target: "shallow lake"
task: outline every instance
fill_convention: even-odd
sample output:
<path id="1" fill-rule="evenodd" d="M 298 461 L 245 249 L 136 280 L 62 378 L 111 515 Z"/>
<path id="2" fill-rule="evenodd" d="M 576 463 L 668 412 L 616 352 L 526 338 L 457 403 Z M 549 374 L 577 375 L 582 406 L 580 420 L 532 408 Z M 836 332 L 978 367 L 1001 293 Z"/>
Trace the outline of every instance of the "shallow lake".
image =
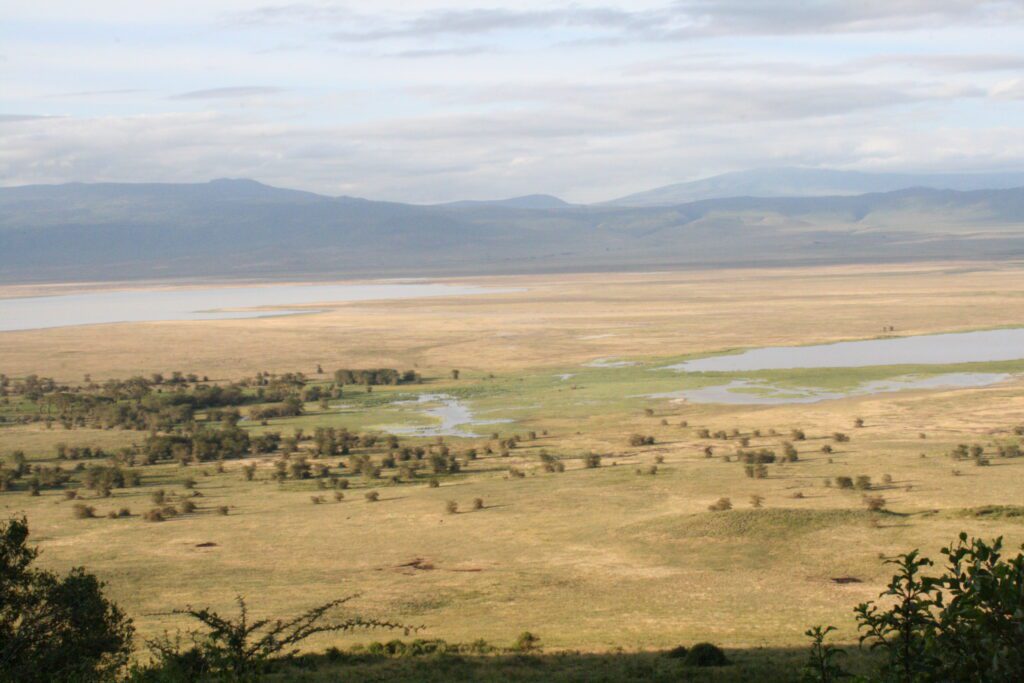
<path id="1" fill-rule="evenodd" d="M 913 390 L 963 388 L 988 386 L 1011 379 L 1012 375 L 1001 373 L 947 373 L 928 377 L 916 377 L 910 376 L 867 382 L 847 391 L 830 391 L 809 387 L 790 388 L 777 386 L 761 381 L 738 379 L 726 384 L 647 395 L 648 398 L 666 398 L 690 401 L 696 403 L 715 403 L 739 405 L 768 405 L 813 403 L 850 397 Z"/>
<path id="2" fill-rule="evenodd" d="M 296 285 L 215 286 L 180 288 L 97 291 L 63 295 L 0 299 L 0 332 L 77 325 L 172 320 L 181 321 L 253 318 L 315 312 L 309 309 L 290 309 L 285 307 L 303 305 L 372 300 L 387 300 L 506 292 L 512 290 L 462 285 L 419 282 L 396 283 Z"/>
<path id="3" fill-rule="evenodd" d="M 843 342 L 822 345 L 756 348 L 739 353 L 695 359 L 667 367 L 686 372 L 729 372 L 779 369 L 857 367 L 914 364 L 949 364 L 977 362 L 1015 360 L 1024 358 L 1024 328 L 1006 329 Z"/>
<path id="4" fill-rule="evenodd" d="M 426 393 L 420 395 L 414 400 L 394 402 L 394 406 L 423 406 L 420 412 L 434 420 L 433 424 L 422 426 L 382 426 L 383 430 L 396 435 L 419 436 L 424 437 L 447 436 L 478 437 L 482 435 L 471 432 L 471 427 L 514 422 L 510 419 L 477 419 L 471 410 L 465 403 L 450 395 Z"/>

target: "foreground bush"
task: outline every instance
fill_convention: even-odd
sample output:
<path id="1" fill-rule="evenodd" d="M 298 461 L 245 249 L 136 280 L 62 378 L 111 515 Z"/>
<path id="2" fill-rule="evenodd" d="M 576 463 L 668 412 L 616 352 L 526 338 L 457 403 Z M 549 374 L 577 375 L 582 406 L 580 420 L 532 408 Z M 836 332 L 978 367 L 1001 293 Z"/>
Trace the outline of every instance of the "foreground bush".
<path id="1" fill-rule="evenodd" d="M 1001 537 L 989 543 L 960 533 L 957 544 L 942 549 L 945 559 L 945 571 L 937 576 L 924 574 L 934 563 L 916 550 L 886 561 L 898 570 L 881 596 L 883 603 L 869 602 L 858 605 L 855 610 L 862 641 L 884 656 L 879 679 L 889 681 L 961 681 L 1001 683 L 1024 681 L 1024 552 L 1004 559 Z M 840 672 L 822 639 L 829 630 L 818 627 L 807 632 L 814 641 L 811 660 L 817 663 L 818 675 L 810 678 L 816 681 L 835 681 Z"/>
<path id="2" fill-rule="evenodd" d="M 207 677 L 217 680 L 253 680 L 299 653 L 298 644 L 316 634 L 350 632 L 359 629 L 379 629 L 411 631 L 407 626 L 388 621 L 354 616 L 339 619 L 331 617 L 337 610 L 356 596 L 349 596 L 325 603 L 288 620 L 250 620 L 246 603 L 242 597 L 238 597 L 239 615 L 236 619 L 220 615 L 208 608 L 199 609 L 188 607 L 172 612 L 199 621 L 201 628 L 188 634 L 190 646 L 183 647 L 181 638 L 172 639 L 167 636 L 147 642 L 155 657 L 154 665 L 135 671 L 135 679 L 143 681 L 191 680 Z"/>
<path id="3" fill-rule="evenodd" d="M 0 680 L 31 683 L 37 681 L 93 681 L 110 680 L 124 667 L 132 650 L 133 625 L 121 610 L 103 595 L 104 584 L 80 568 L 76 568 L 63 577 L 31 567 L 39 551 L 26 545 L 29 530 L 24 518 L 0 524 Z"/>

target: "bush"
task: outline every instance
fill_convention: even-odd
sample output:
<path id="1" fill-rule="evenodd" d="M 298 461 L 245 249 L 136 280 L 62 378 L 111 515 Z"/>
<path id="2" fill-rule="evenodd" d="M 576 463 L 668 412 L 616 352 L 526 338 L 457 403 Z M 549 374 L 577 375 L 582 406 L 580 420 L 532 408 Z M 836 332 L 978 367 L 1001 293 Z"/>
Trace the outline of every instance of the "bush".
<path id="1" fill-rule="evenodd" d="M 705 642 L 694 645 L 684 659 L 684 664 L 688 666 L 707 667 L 718 667 L 727 665 L 729 663 L 723 651 L 715 645 Z"/>
<path id="2" fill-rule="evenodd" d="M 335 619 L 333 613 L 355 596 L 350 596 L 323 604 L 297 616 L 284 619 L 250 619 L 244 598 L 237 597 L 240 613 L 238 618 L 223 616 L 208 608 L 198 609 L 189 607 L 171 612 L 199 621 L 204 632 L 190 632 L 188 642 L 193 645 L 187 650 L 181 651 L 181 639 L 172 639 L 166 635 L 148 643 L 156 660 L 144 680 L 168 681 L 189 680 L 250 681 L 262 680 L 277 662 L 292 659 L 297 652 L 299 643 L 316 634 L 352 632 L 357 629 L 408 629 L 405 625 L 356 615 Z M 385 646 L 378 644 L 380 654 L 387 652 Z"/>
<path id="3" fill-rule="evenodd" d="M 458 503 L 452 500 L 448 500 L 445 505 L 445 511 L 449 514 L 456 514 L 458 511 Z"/>
<path id="4" fill-rule="evenodd" d="M 162 522 L 166 520 L 162 512 L 159 508 L 153 508 L 145 513 L 143 516 L 144 520 L 150 522 Z"/>
<path id="5" fill-rule="evenodd" d="M 441 485 L 440 484 L 439 480 L 435 478 L 431 478 L 428 483 L 429 488 L 437 488 Z"/>
<path id="6" fill-rule="evenodd" d="M 229 514 L 229 510 L 228 506 L 221 506 L 217 508 L 218 515 L 219 514 L 225 516 Z"/>
<path id="7" fill-rule="evenodd" d="M 835 483 L 838 488 L 843 489 L 851 489 L 855 486 L 852 478 L 848 476 L 836 476 L 835 479 Z"/>
<path id="8" fill-rule="evenodd" d="M 58 681 L 115 681 L 131 655 L 134 630 L 130 619 L 103 594 L 104 584 L 81 568 L 72 569 L 66 576 L 32 568 L 39 551 L 26 545 L 29 533 L 27 521 L 23 517 L 0 524 L 0 637 L 0 680 L 27 683 Z"/>
<path id="9" fill-rule="evenodd" d="M 191 501 L 184 501 L 178 505 L 178 511 L 182 514 L 186 514 L 193 513 L 196 509 L 197 506 Z"/>
<path id="10" fill-rule="evenodd" d="M 682 659 L 686 657 L 689 651 L 685 646 L 679 645 L 666 652 L 665 656 L 669 658 Z"/>
<path id="11" fill-rule="evenodd" d="M 340 491 L 335 491 L 333 495 L 335 501 L 338 502 L 342 501 L 344 498 L 344 493 Z"/>
<path id="12" fill-rule="evenodd" d="M 876 512 L 884 511 L 886 505 L 886 501 L 884 497 L 880 496 L 864 496 L 863 500 L 869 511 Z"/>
<path id="13" fill-rule="evenodd" d="M 364 494 L 364 499 L 368 502 L 375 502 L 379 501 L 380 496 L 379 492 L 375 491 L 369 491 Z"/>
<path id="14" fill-rule="evenodd" d="M 727 511 L 732 509 L 732 504 L 730 498 L 726 497 L 722 497 L 708 507 L 709 511 Z"/>
<path id="15" fill-rule="evenodd" d="M 937 576 L 927 576 L 922 573 L 934 564 L 915 550 L 886 562 L 898 570 L 882 595 L 884 607 L 870 601 L 855 608 L 862 641 L 883 652 L 882 678 L 886 680 L 943 681 L 985 681 L 1004 682 L 1024 680 L 1024 650 L 1021 646 L 1021 626 L 1020 605 L 1024 604 L 1024 552 L 1004 559 L 1001 538 L 989 543 L 961 533 L 957 544 L 942 549 L 946 572 Z"/>
<path id="16" fill-rule="evenodd" d="M 524 653 L 532 652 L 540 649 L 540 638 L 528 631 L 523 631 L 517 638 L 513 646 L 514 650 Z"/>
<path id="17" fill-rule="evenodd" d="M 96 516 L 94 507 L 82 503 L 78 503 L 73 506 L 73 514 L 75 518 L 82 519 L 93 518 Z"/>
<path id="18" fill-rule="evenodd" d="M 601 459 L 600 455 L 591 453 L 584 457 L 584 464 L 585 468 L 596 468 L 600 467 Z"/>
<path id="19" fill-rule="evenodd" d="M 855 487 L 859 490 L 870 490 L 872 486 L 870 477 L 866 475 L 860 475 L 856 477 Z"/>
<path id="20" fill-rule="evenodd" d="M 485 507 L 483 498 L 476 497 L 478 498 L 474 498 L 473 505 L 473 510 L 481 510 Z"/>

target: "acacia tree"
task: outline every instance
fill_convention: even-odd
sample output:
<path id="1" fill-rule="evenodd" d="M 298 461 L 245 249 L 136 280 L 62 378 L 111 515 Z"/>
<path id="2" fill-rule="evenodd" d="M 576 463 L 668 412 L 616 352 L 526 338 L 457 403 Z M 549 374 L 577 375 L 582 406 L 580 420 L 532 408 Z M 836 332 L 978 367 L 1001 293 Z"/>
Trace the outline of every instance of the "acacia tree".
<path id="1" fill-rule="evenodd" d="M 39 551 L 27 545 L 29 530 L 25 518 L 13 518 L 0 526 L 0 680 L 26 682 L 63 680 L 86 681 L 109 680 L 124 667 L 132 651 L 133 624 L 120 609 L 103 595 L 104 584 L 80 567 L 72 569 L 65 577 L 31 567 Z"/>
<path id="2" fill-rule="evenodd" d="M 190 632 L 192 647 L 182 650 L 180 639 L 172 640 L 166 636 L 146 643 L 157 657 L 157 671 L 190 679 L 212 674 L 231 680 L 252 680 L 271 669 L 274 664 L 292 657 L 299 652 L 297 645 L 315 634 L 353 631 L 359 629 L 403 630 L 407 634 L 415 629 L 390 621 L 354 616 L 331 620 L 331 614 L 357 596 L 353 595 L 330 601 L 287 620 L 262 619 L 250 621 L 246 601 L 240 596 L 236 599 L 239 606 L 239 617 L 235 619 L 223 616 L 209 608 L 194 608 L 190 606 L 171 613 L 189 617 L 200 622 L 203 630 Z"/>

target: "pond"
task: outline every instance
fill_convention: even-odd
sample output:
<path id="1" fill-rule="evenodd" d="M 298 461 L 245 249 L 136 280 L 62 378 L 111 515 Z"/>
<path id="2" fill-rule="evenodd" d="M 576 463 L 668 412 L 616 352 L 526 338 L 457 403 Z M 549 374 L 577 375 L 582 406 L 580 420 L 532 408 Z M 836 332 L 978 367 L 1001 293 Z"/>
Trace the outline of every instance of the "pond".
<path id="1" fill-rule="evenodd" d="M 474 433 L 468 429 L 472 427 L 514 422 L 510 419 L 478 419 L 464 402 L 448 394 L 424 393 L 413 400 L 393 402 L 393 406 L 424 406 L 419 412 L 435 421 L 427 426 L 381 426 L 382 430 L 397 435 L 428 437 L 444 436 L 479 437 L 483 435 Z"/>
<path id="2" fill-rule="evenodd" d="M 731 354 L 696 359 L 673 365 L 667 368 L 687 372 L 729 372 L 805 368 L 839 368 L 913 364 L 951 364 L 979 362 L 1017 360 L 1024 358 L 1024 327 L 959 333 L 951 333 L 844 342 L 805 346 L 764 347 Z"/>
<path id="3" fill-rule="evenodd" d="M 508 292 L 514 290 L 422 282 L 292 285 L 215 286 L 151 289 L 94 291 L 62 295 L 0 299 L 0 332 L 65 326 L 128 322 L 219 320 L 253 318 L 316 312 L 320 310 L 286 308 L 291 306 L 372 300 L 386 300 Z"/>

